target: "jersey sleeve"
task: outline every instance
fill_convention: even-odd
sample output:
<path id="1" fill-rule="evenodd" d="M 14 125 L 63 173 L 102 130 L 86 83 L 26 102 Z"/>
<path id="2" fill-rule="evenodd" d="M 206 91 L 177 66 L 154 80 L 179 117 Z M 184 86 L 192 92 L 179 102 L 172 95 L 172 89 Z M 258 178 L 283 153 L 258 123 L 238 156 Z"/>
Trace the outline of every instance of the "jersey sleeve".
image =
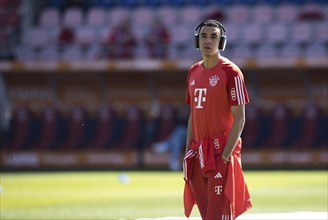
<path id="1" fill-rule="evenodd" d="M 247 104 L 249 101 L 247 90 L 244 82 L 244 78 L 241 72 L 237 72 L 233 71 L 234 72 L 230 72 L 228 80 L 227 89 L 229 102 L 230 106 L 236 105 L 240 105 Z"/>

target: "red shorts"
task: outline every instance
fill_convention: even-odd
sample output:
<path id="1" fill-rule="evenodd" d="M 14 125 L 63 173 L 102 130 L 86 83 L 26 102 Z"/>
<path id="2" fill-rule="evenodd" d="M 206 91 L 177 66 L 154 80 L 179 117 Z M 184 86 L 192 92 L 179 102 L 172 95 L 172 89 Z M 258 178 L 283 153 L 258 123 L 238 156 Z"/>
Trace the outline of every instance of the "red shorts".
<path id="1" fill-rule="evenodd" d="M 224 193 L 224 189 L 227 175 L 227 170 L 228 166 L 224 162 L 222 158 L 218 155 L 215 160 L 216 162 L 216 169 L 205 174 L 204 175 L 199 164 L 199 157 L 194 157 L 194 163 L 193 169 L 192 176 L 190 180 L 190 186 L 194 196 L 200 213 L 203 220 L 232 220 L 231 205 Z"/>

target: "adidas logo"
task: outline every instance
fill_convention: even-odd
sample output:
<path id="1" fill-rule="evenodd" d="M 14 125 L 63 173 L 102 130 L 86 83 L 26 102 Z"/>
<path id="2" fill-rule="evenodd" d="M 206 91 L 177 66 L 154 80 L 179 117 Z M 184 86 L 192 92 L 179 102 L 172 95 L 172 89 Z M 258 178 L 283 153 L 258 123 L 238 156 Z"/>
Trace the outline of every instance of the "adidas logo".
<path id="1" fill-rule="evenodd" d="M 191 85 L 195 85 L 195 80 L 194 80 L 189 84 Z"/>
<path id="2" fill-rule="evenodd" d="M 219 172 L 213 177 L 215 178 L 219 179 L 217 178 L 222 178 L 222 174 L 221 176 L 220 172 Z"/>

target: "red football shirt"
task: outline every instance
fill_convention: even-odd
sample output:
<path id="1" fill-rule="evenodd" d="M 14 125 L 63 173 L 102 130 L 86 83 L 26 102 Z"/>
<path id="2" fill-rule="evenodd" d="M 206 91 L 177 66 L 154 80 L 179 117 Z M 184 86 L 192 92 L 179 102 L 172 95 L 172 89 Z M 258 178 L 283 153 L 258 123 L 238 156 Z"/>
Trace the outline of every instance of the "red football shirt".
<path id="1" fill-rule="evenodd" d="M 246 89 L 242 72 L 236 65 L 226 58 L 222 57 L 221 58 L 217 65 L 209 69 L 204 69 L 203 64 L 203 60 L 193 65 L 189 70 L 187 81 L 187 86 L 186 103 L 190 105 L 192 117 L 192 125 L 193 139 L 198 142 L 205 138 L 209 139 L 213 139 L 220 134 L 224 134 L 228 136 L 233 122 L 233 118 L 230 107 L 234 105 L 241 105 L 249 102 L 248 94 Z"/>

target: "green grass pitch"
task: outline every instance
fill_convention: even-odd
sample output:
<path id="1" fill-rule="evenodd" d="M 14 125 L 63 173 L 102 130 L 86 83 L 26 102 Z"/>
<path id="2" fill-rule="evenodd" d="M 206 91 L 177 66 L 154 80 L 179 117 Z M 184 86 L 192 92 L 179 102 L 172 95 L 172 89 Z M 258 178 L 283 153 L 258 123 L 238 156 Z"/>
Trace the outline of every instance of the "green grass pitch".
<path id="1" fill-rule="evenodd" d="M 51 172 L 29 173 L 0 173 L 0 183 L 1 187 L 0 198 L 0 219 L 21 219 L 88 219 L 92 220 L 103 219 L 133 219 L 147 217 L 183 216 L 182 195 L 184 182 L 182 172 L 124 172 L 128 177 L 119 178 L 122 172 L 107 171 L 109 172 Z M 328 184 L 328 175 L 326 171 L 246 171 L 245 175 L 252 197 L 254 207 L 247 212 L 252 213 L 310 211 L 327 212 L 328 202 L 327 188 Z M 199 216 L 196 206 L 191 216 L 195 217 Z"/>

